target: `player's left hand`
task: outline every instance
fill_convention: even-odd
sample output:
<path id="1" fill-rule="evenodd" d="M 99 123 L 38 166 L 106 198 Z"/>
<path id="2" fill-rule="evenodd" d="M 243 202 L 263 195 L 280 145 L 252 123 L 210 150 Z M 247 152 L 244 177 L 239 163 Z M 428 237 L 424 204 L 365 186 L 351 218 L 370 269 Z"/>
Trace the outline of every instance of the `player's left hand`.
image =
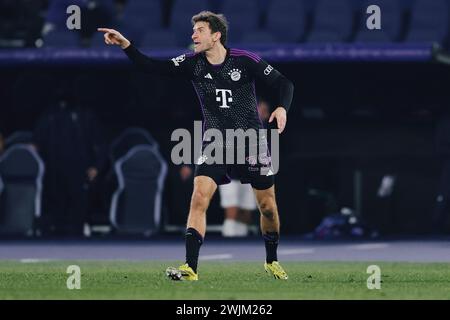
<path id="1" fill-rule="evenodd" d="M 269 119 L 269 123 L 270 123 L 274 120 L 272 119 L 276 119 L 278 129 L 278 133 L 281 134 L 283 132 L 287 122 L 287 116 L 286 109 L 283 108 L 283 107 L 279 107 L 274 110 Z"/>

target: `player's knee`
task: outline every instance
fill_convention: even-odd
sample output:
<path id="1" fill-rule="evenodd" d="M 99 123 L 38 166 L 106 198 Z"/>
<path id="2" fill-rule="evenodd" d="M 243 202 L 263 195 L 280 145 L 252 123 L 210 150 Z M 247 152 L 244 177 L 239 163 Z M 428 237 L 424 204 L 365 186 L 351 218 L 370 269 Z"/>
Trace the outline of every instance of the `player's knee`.
<path id="1" fill-rule="evenodd" d="M 261 215 L 262 213 L 263 217 L 271 221 L 274 221 L 275 219 L 275 211 L 273 210 L 267 209 L 269 210 L 261 210 Z"/>
<path id="2" fill-rule="evenodd" d="M 274 200 L 274 199 L 269 198 L 269 199 L 261 201 L 259 204 L 261 214 L 266 218 L 270 220 L 274 220 L 275 216 L 277 212 L 276 204 Z"/>
<path id="3" fill-rule="evenodd" d="M 203 192 L 197 190 L 193 193 L 192 197 L 191 204 L 192 209 L 205 211 L 207 209 L 209 202 L 209 197 Z"/>

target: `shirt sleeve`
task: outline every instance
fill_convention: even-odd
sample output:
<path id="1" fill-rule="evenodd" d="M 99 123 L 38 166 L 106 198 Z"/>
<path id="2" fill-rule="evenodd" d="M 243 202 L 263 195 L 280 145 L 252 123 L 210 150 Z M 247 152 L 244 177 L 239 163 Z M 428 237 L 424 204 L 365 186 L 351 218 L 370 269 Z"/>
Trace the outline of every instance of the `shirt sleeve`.
<path id="1" fill-rule="evenodd" d="M 123 50 L 130 60 L 142 71 L 163 76 L 178 77 L 189 79 L 193 78 L 193 68 L 194 60 L 191 54 L 184 54 L 169 60 L 160 60 L 149 57 L 140 52 L 137 48 L 132 45 Z"/>
<path id="2" fill-rule="evenodd" d="M 256 79 L 260 80 L 264 83 L 275 92 L 277 101 L 276 102 L 276 106 L 279 107 L 280 106 L 284 108 L 288 111 L 291 105 L 293 97 L 294 87 L 293 83 L 272 66 L 255 54 L 249 53 L 247 60 L 248 66 L 253 75 Z"/>

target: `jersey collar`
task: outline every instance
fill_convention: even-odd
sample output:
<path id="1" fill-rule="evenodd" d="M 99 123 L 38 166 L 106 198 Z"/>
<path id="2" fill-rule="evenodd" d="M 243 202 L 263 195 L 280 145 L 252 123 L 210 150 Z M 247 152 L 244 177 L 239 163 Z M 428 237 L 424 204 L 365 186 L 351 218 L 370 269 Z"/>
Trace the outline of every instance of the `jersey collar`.
<path id="1" fill-rule="evenodd" d="M 214 71 L 218 71 L 224 66 L 228 59 L 230 55 L 230 48 L 226 47 L 225 46 L 226 51 L 226 55 L 224 61 L 220 64 L 217 65 L 211 64 L 207 58 L 205 53 L 204 52 L 202 53 L 203 57 L 205 60 L 209 68 L 213 70 Z"/>

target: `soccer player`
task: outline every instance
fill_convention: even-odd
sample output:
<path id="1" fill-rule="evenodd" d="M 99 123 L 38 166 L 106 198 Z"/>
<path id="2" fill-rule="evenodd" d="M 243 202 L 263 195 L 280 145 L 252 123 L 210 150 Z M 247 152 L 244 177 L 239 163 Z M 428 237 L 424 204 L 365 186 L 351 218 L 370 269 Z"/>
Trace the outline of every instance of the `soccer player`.
<path id="1" fill-rule="evenodd" d="M 116 30 L 105 28 L 97 29 L 104 33 L 105 44 L 120 46 L 128 57 L 142 70 L 156 74 L 181 77 L 191 81 L 198 95 L 203 112 L 205 130 L 213 128 L 223 132 L 227 129 L 257 130 L 263 127 L 258 115 L 254 83 L 256 78 L 266 83 L 277 95 L 277 106 L 270 117 L 269 122 L 276 121 L 279 134 L 284 130 L 287 119 L 287 112 L 292 101 L 294 87 L 291 82 L 256 54 L 246 51 L 226 47 L 228 25 L 225 16 L 207 11 L 203 11 L 192 17 L 194 52 L 165 61 L 160 61 L 144 55 Z M 218 185 L 231 182 L 227 174 L 231 170 L 238 172 L 241 183 L 250 183 L 254 190 L 255 196 L 261 215 L 260 221 L 262 234 L 265 242 L 266 254 L 265 270 L 276 279 L 288 279 L 288 276 L 279 263 L 277 257 L 280 224 L 275 196 L 274 177 L 270 171 L 265 175 L 261 174 L 262 167 L 267 166 L 267 162 L 238 164 L 208 164 L 200 160 L 196 165 L 193 191 L 185 236 L 186 252 L 186 263 L 177 268 L 169 267 L 166 271 L 167 276 L 174 280 L 198 280 L 197 266 L 200 248 L 204 240 L 206 228 L 206 211 Z M 212 142 L 203 137 L 203 147 Z"/>

